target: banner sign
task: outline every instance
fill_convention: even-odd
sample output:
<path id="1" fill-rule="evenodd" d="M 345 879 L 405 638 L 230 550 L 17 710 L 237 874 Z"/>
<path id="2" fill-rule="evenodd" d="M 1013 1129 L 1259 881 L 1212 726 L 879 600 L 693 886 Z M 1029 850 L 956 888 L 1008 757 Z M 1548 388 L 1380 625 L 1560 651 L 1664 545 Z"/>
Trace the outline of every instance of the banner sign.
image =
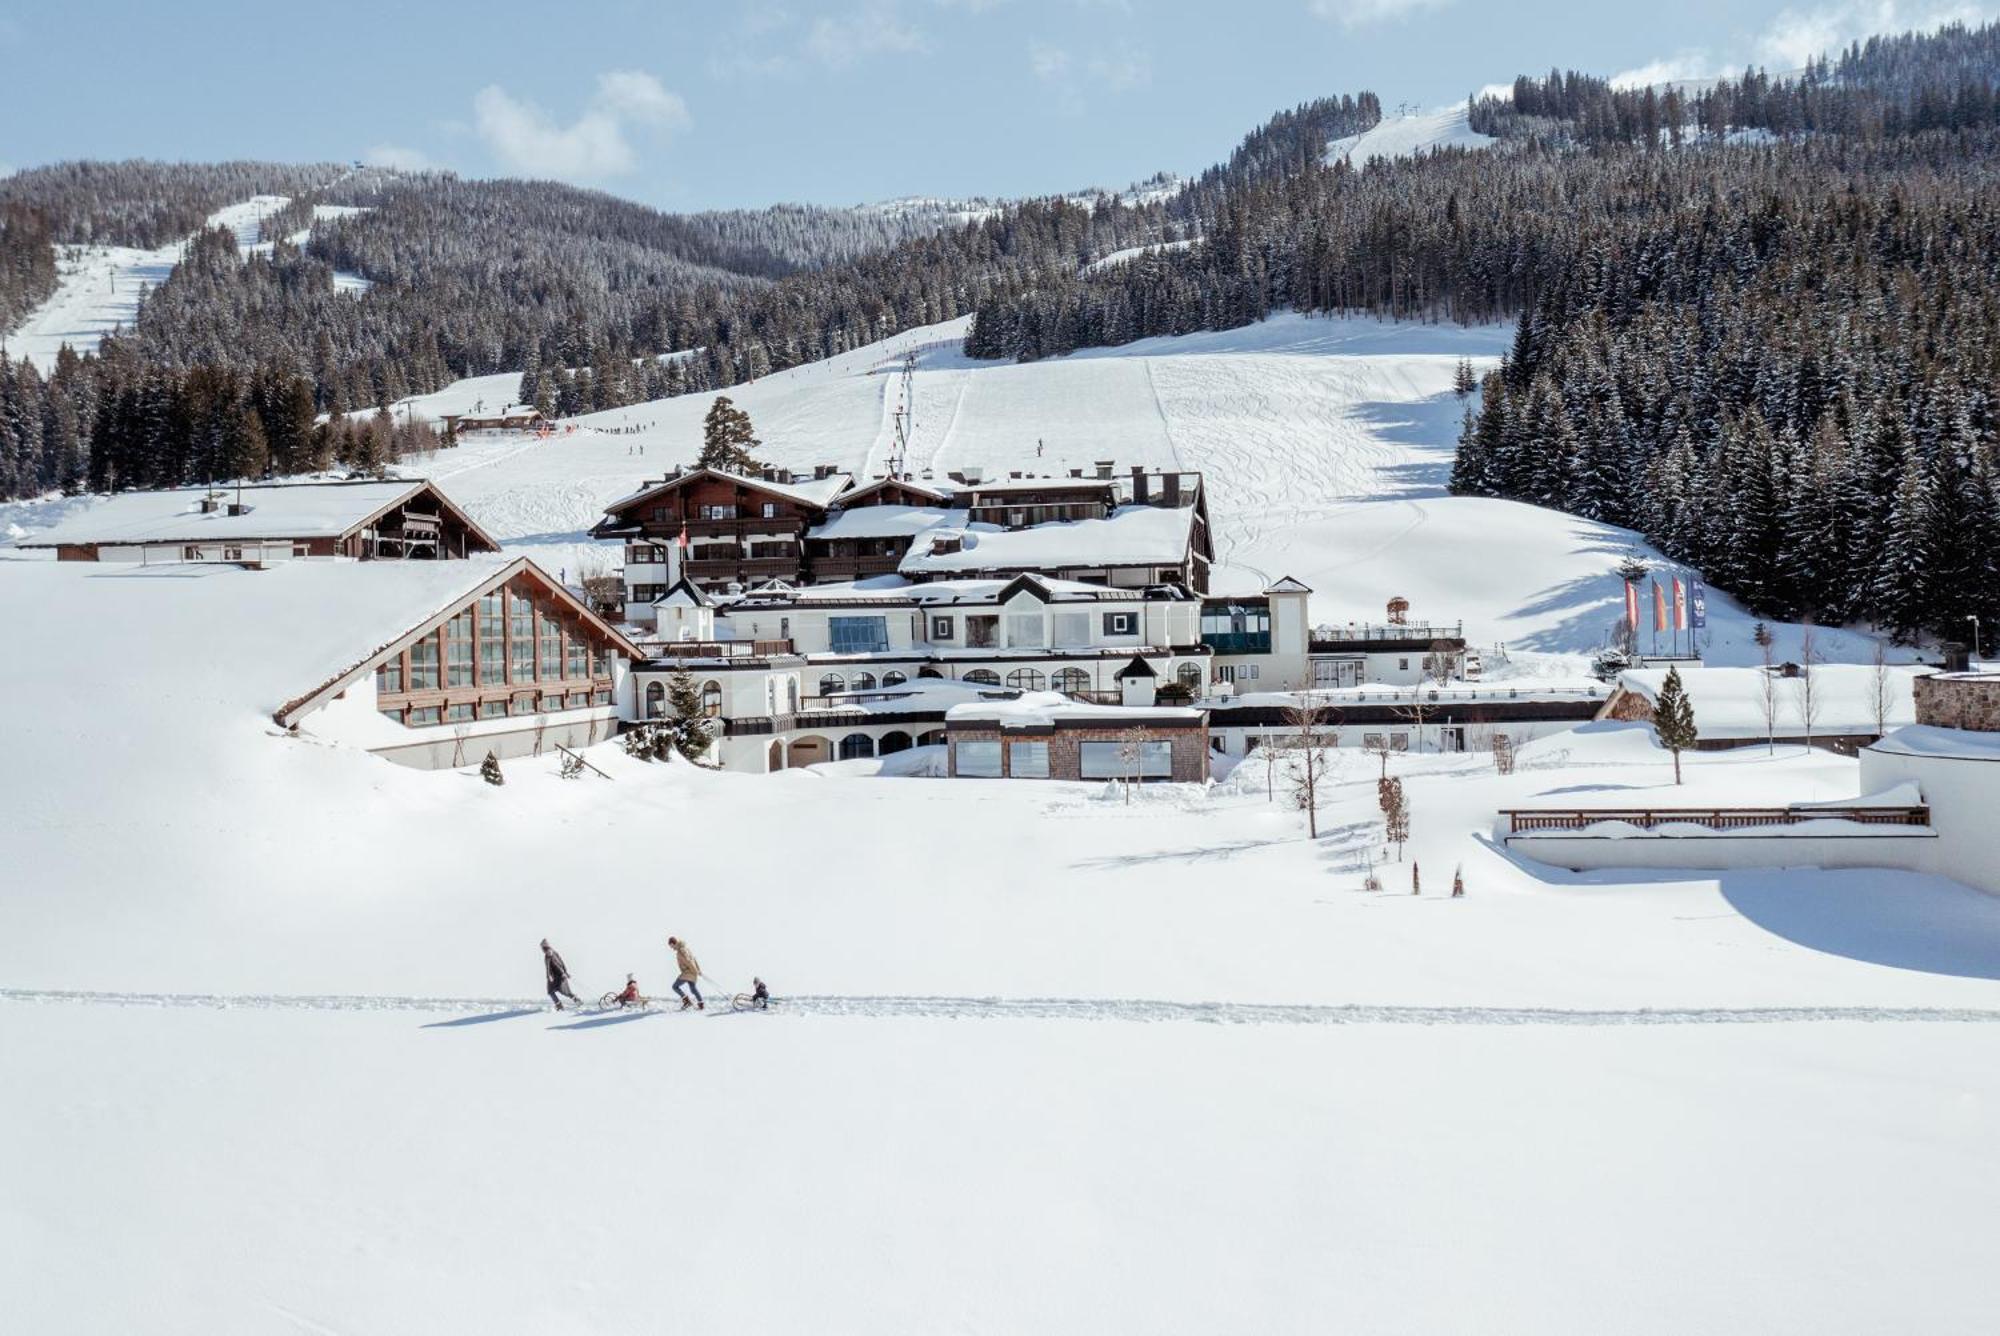
<path id="1" fill-rule="evenodd" d="M 1691 581 L 1691 625 L 1696 630 L 1706 630 L 1707 617 L 1705 585 L 1699 577 L 1694 577 Z"/>

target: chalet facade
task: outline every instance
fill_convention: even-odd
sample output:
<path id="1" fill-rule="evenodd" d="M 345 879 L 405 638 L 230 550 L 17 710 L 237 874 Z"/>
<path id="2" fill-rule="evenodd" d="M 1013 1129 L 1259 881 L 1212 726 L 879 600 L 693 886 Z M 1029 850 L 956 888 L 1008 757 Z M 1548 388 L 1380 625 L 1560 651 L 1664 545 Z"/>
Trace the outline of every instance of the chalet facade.
<path id="1" fill-rule="evenodd" d="M 754 476 L 700 467 L 677 472 L 611 504 L 591 536 L 624 541 L 628 620 L 682 577 L 708 592 L 747 588 L 774 580 L 795 584 L 804 582 L 806 532 L 825 515 L 827 503 L 852 480 L 825 467 L 807 479 L 768 470 Z"/>
<path id="2" fill-rule="evenodd" d="M 531 559 L 521 558 L 508 562 L 484 562 L 485 570 L 431 607 L 422 618 L 275 711 L 274 720 L 291 731 L 312 719 L 314 731 L 329 729 L 387 759 L 425 769 L 476 764 L 490 751 L 501 758 L 544 754 L 559 746 L 578 749 L 611 737 L 634 712 L 629 670 L 641 657 L 639 649 Z"/>
<path id="3" fill-rule="evenodd" d="M 271 484 L 118 493 L 102 499 L 17 545 L 23 548 L 53 549 L 59 560 L 155 564 L 213 562 L 258 566 L 298 559 L 345 557 L 357 560 L 450 560 L 499 551 L 499 544 L 433 484 L 423 480 L 368 480 Z"/>

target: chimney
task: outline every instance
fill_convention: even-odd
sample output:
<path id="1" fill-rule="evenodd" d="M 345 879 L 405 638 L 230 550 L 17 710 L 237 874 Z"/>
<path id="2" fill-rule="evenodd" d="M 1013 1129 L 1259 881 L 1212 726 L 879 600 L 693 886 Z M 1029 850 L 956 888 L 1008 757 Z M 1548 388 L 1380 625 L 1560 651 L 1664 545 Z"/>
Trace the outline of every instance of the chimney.
<path id="1" fill-rule="evenodd" d="M 1020 470 L 1012 470 L 1009 474 L 1009 478 L 1015 480 L 1019 480 L 1024 477 L 1024 473 Z"/>
<path id="2" fill-rule="evenodd" d="M 206 495 L 199 500 L 198 507 L 199 512 L 204 514 L 213 513 L 220 509 L 220 501 L 212 495 Z"/>
<path id="3" fill-rule="evenodd" d="M 1148 503 L 1148 479 L 1144 466 L 1135 464 L 1132 468 L 1132 500 L 1134 504 L 1144 505 Z"/>
<path id="4" fill-rule="evenodd" d="M 814 467 L 814 480 L 823 480 L 832 476 L 836 470 L 833 464 L 819 464 Z"/>
<path id="5" fill-rule="evenodd" d="M 1115 461 L 1096 461 L 1096 478 L 1107 480 L 1113 477 L 1115 468 Z"/>
<path id="6" fill-rule="evenodd" d="M 1084 470 L 1079 467 L 1070 468 L 1069 475 L 1071 478 L 1080 479 L 1084 477 Z"/>
<path id="7" fill-rule="evenodd" d="M 1180 475 L 1176 472 L 1169 471 L 1162 474 L 1163 484 L 1163 502 L 1167 508 L 1177 508 L 1180 504 Z"/>

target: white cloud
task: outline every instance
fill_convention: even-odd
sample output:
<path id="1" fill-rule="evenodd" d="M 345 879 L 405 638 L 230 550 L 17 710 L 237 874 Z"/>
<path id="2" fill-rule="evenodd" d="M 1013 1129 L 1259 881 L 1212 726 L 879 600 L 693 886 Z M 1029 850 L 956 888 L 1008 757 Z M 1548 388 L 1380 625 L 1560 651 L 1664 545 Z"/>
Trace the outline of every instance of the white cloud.
<path id="1" fill-rule="evenodd" d="M 423 151 L 411 147 L 387 144 L 379 144 L 370 147 L 362 156 L 362 160 L 366 165 L 408 171 L 418 171 L 427 169 L 432 165 L 429 158 Z"/>
<path id="2" fill-rule="evenodd" d="M 1836 56 L 1847 44 L 1870 35 L 1898 33 L 1908 30 L 1929 31 L 1953 22 L 1976 23 L 1988 20 L 2000 12 L 2000 5 L 1949 0 L 1945 3 L 1902 3 L 1898 0 L 1845 0 L 1839 3 L 1804 9 L 1787 9 L 1778 15 L 1759 38 L 1756 58 L 1778 72 L 1793 70 L 1822 55 Z"/>
<path id="3" fill-rule="evenodd" d="M 1146 51 L 1127 48 L 1110 57 L 1093 57 L 1085 66 L 1091 82 L 1115 91 L 1123 91 L 1149 83 L 1151 74 L 1150 59 Z"/>
<path id="4" fill-rule="evenodd" d="M 1037 44 L 1030 49 L 1030 67 L 1035 78 L 1043 82 L 1054 82 L 1067 77 L 1073 62 L 1070 53 L 1060 48 Z"/>
<path id="5" fill-rule="evenodd" d="M 638 160 L 627 130 L 637 127 L 663 134 L 687 128 L 691 121 L 683 100 L 643 71 L 614 71 L 599 76 L 595 95 L 579 117 L 567 125 L 558 122 L 543 108 L 491 84 L 474 97 L 473 108 L 477 132 L 498 161 L 510 171 L 526 175 L 588 182 L 633 171 Z"/>
<path id="6" fill-rule="evenodd" d="M 1082 111 L 1084 92 L 1095 90 L 1123 92 L 1150 82 L 1151 74 L 1150 56 L 1145 50 L 1128 46 L 1111 53 L 1091 56 L 1081 62 L 1067 49 L 1044 43 L 1036 43 L 1029 48 L 1029 67 L 1036 80 L 1053 90 L 1055 105 L 1070 113 Z"/>
<path id="7" fill-rule="evenodd" d="M 1715 77 L 1705 51 L 1689 49 L 1613 75 L 1609 81 L 1614 88 L 1635 89 L 1675 82 L 1706 80 Z"/>
<path id="8" fill-rule="evenodd" d="M 1317 17 L 1338 23 L 1345 28 L 1355 28 L 1404 20 L 1418 13 L 1443 8 L 1454 0 L 1310 0 L 1308 8 Z"/>
<path id="9" fill-rule="evenodd" d="M 842 16 L 822 16 L 814 21 L 803 43 L 803 51 L 808 57 L 829 68 L 841 70 L 868 56 L 885 53 L 909 53 L 923 50 L 925 46 L 922 34 L 899 18 L 892 5 L 872 4 Z"/>

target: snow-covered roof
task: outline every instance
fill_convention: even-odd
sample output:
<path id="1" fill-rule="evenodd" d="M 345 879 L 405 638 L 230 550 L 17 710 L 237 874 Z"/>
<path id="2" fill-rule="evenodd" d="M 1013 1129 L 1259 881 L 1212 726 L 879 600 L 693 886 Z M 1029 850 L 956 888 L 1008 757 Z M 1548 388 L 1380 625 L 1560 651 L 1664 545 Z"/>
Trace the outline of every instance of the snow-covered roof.
<path id="1" fill-rule="evenodd" d="M 1313 592 L 1309 587 L 1293 577 L 1284 576 L 1263 590 L 1267 594 L 1278 593 L 1309 594 Z"/>
<path id="2" fill-rule="evenodd" d="M 74 511 L 50 529 L 32 533 L 18 544 L 24 547 L 82 544 L 180 543 L 343 536 L 431 485 L 422 479 L 352 482 L 323 482 L 191 488 L 116 493 Z M 219 508 L 205 513 L 198 508 L 203 499 L 213 495 Z M 248 511 L 233 516 L 228 509 L 240 496 Z"/>
<path id="3" fill-rule="evenodd" d="M 1682 682 L 1691 705 L 1698 734 L 1711 739 L 1741 739 L 1767 736 L 1762 689 L 1767 676 L 1763 668 L 1701 667 L 1679 669 Z M 1812 668 L 1814 718 L 1811 731 L 1818 735 L 1875 733 L 1874 669 L 1871 665 L 1827 664 Z M 1889 727 L 1914 723 L 1913 679 L 1929 670 L 1919 666 L 1887 666 L 1885 720 Z M 1801 712 L 1802 679 L 1774 676 L 1777 734 L 1794 737 L 1806 731 Z M 1655 702 L 1669 670 L 1635 669 L 1620 673 L 1617 686 Z"/>
<path id="4" fill-rule="evenodd" d="M 808 531 L 808 538 L 822 540 L 910 537 L 927 529 L 954 521 L 954 512 L 940 508 L 883 504 L 850 507 Z M 955 518 L 962 523 L 963 513 L 957 513 Z"/>
<path id="5" fill-rule="evenodd" d="M 964 725 L 993 724 L 1002 727 L 1047 727 L 1063 723 L 1111 727 L 1156 723 L 1198 724 L 1205 716 L 1202 710 L 1189 707 L 1151 706 L 1114 706 L 1082 703 L 1056 692 L 1026 692 L 1011 700 L 988 700 L 954 706 L 946 712 L 947 723 Z"/>
<path id="6" fill-rule="evenodd" d="M 1000 478 L 957 484 L 959 493 L 981 494 L 992 493 L 1065 491 L 1098 492 L 1116 488 L 1118 480 L 1114 478 L 1055 476 L 1029 476 L 1018 478 Z"/>
<path id="7" fill-rule="evenodd" d="M 1870 750 L 1903 755 L 2000 762 L 2000 733 L 1949 728 L 1932 725 L 1911 724 L 1893 731 L 1870 745 Z"/>
<path id="8" fill-rule="evenodd" d="M 745 612 L 791 606 L 876 604 L 893 608 L 993 605 L 1001 601 L 1002 593 L 1023 580 L 1031 580 L 1051 603 L 1165 601 L 1161 595 L 1137 588 L 1119 588 L 1051 577 L 1034 572 L 1019 576 L 946 579 L 918 583 L 897 575 L 870 577 L 855 581 L 771 589 L 762 587 L 745 595 L 723 597 L 717 602 L 725 613 L 739 609 Z"/>
<path id="9" fill-rule="evenodd" d="M 606 504 L 606 513 L 615 513 L 641 501 L 675 489 L 705 476 L 719 478 L 758 491 L 795 501 L 810 507 L 824 509 L 854 482 L 851 474 L 836 472 L 822 478 L 805 478 L 784 482 L 770 481 L 757 474 L 743 474 L 697 467 L 665 479 L 642 484 L 638 489 Z"/>
<path id="10" fill-rule="evenodd" d="M 1186 560 L 1192 540 L 1193 509 L 1127 506 L 1102 519 L 1047 523 L 1016 530 L 981 524 L 944 524 L 919 532 L 898 568 L 906 572 L 1049 569 L 1053 567 L 1107 565 L 1176 565 Z M 962 547 L 953 552 L 936 552 L 939 538 L 960 538 Z"/>

